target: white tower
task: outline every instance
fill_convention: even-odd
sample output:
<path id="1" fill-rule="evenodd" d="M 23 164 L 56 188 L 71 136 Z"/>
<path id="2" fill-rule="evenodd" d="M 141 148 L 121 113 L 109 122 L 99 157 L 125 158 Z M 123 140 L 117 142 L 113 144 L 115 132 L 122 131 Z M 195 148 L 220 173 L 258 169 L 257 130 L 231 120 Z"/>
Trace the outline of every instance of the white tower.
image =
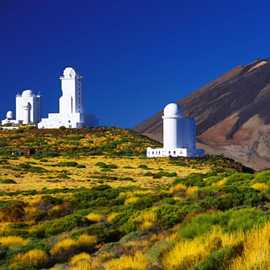
<path id="1" fill-rule="evenodd" d="M 178 136 L 179 122 L 180 117 L 182 117 L 182 114 L 178 105 L 174 103 L 171 103 L 166 106 L 164 110 L 163 121 L 163 145 L 164 149 L 174 149 L 179 147 L 179 140 Z"/>
<path id="2" fill-rule="evenodd" d="M 69 67 L 68 67 L 64 69 L 63 76 L 59 77 L 61 81 L 62 95 L 59 101 L 59 113 L 64 115 L 65 114 L 83 113 L 82 97 L 81 82 L 82 76 L 78 75 L 73 68 Z"/>

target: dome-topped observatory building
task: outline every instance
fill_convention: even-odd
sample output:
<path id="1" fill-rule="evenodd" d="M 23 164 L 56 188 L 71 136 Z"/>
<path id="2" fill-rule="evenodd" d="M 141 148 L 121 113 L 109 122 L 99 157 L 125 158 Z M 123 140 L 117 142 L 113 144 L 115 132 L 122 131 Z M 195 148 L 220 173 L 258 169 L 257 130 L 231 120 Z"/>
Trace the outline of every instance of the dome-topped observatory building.
<path id="1" fill-rule="evenodd" d="M 83 101 L 82 92 L 82 78 L 72 67 L 65 68 L 62 76 L 60 76 L 61 83 L 62 95 L 59 100 L 59 113 L 49 113 L 48 118 L 43 118 L 38 125 L 39 128 L 57 128 L 61 127 L 72 128 L 79 128 L 83 127 L 84 123 Z"/>
<path id="2" fill-rule="evenodd" d="M 6 115 L 6 119 L 2 120 L 2 125 L 12 124 L 13 125 L 18 125 L 23 124 L 27 125 L 32 124 L 37 124 L 40 120 L 40 99 L 41 99 L 40 95 L 37 95 L 32 92 L 34 91 L 27 89 L 29 90 L 25 90 L 20 94 L 19 92 L 16 96 L 16 119 L 13 119 L 13 113 L 12 111 L 8 111 Z"/>
<path id="3" fill-rule="evenodd" d="M 31 91 L 33 90 L 24 90 L 21 94 L 17 94 L 16 99 L 16 119 L 17 123 L 28 124 L 37 124 L 40 120 L 40 95 L 36 95 Z"/>
<path id="4" fill-rule="evenodd" d="M 147 157 L 151 158 L 156 157 L 196 157 L 204 155 L 204 150 L 196 148 L 196 127 L 194 119 L 189 117 L 185 117 L 178 104 L 173 103 L 169 103 L 164 109 L 163 116 L 163 148 L 152 149 L 151 147 L 147 148 Z"/>

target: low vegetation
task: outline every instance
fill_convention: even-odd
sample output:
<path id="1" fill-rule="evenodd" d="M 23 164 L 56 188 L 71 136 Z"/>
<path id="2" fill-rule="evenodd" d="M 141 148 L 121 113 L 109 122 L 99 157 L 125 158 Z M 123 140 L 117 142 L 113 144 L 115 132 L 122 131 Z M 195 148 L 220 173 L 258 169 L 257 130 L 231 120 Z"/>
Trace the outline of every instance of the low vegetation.
<path id="1" fill-rule="evenodd" d="M 144 154 L 145 147 L 158 145 L 146 138 L 128 130 L 99 128 L 88 130 L 32 130 L 0 131 L 0 269 L 16 270 L 25 269 L 48 269 L 147 270 L 167 270 L 183 269 L 204 270 L 227 269 L 231 270 L 262 269 L 269 269 L 270 261 L 270 247 L 269 243 L 270 227 L 269 215 L 270 195 L 270 171 L 255 172 L 231 160 L 220 157 L 209 157 L 194 159 L 145 159 Z"/>

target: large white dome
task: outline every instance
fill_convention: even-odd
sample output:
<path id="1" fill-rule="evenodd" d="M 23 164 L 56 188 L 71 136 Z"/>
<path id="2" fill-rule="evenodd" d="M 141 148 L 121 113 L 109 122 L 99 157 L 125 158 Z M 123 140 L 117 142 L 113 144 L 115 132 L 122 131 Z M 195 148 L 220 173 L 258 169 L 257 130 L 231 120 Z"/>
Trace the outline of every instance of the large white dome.
<path id="1" fill-rule="evenodd" d="M 33 96 L 32 90 L 24 90 L 22 93 L 22 97 L 29 97 Z"/>
<path id="2" fill-rule="evenodd" d="M 66 69 L 65 67 L 63 74 L 65 78 L 74 78 L 76 77 L 76 73 L 74 69 L 71 67 L 67 67 Z"/>
<path id="3" fill-rule="evenodd" d="M 178 104 L 174 103 L 171 103 L 167 105 L 164 109 L 164 116 L 167 117 L 178 117 L 182 116 L 182 112 Z"/>

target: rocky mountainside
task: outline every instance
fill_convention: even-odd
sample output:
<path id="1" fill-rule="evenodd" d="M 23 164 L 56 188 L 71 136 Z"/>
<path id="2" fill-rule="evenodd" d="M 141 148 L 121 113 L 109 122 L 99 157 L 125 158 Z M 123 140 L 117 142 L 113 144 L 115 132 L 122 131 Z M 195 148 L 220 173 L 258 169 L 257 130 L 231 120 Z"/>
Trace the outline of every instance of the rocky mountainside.
<path id="1" fill-rule="evenodd" d="M 260 59 L 250 64 L 242 66 L 237 66 L 217 79 L 211 82 L 189 96 L 176 102 L 181 106 L 186 114 L 195 118 L 198 126 L 197 130 L 199 146 L 205 149 L 207 153 L 214 154 L 223 154 L 257 170 L 270 167 L 270 59 Z M 162 125 L 161 116 L 162 112 L 160 112 L 136 127 L 137 131 L 154 139 L 162 141 Z"/>

